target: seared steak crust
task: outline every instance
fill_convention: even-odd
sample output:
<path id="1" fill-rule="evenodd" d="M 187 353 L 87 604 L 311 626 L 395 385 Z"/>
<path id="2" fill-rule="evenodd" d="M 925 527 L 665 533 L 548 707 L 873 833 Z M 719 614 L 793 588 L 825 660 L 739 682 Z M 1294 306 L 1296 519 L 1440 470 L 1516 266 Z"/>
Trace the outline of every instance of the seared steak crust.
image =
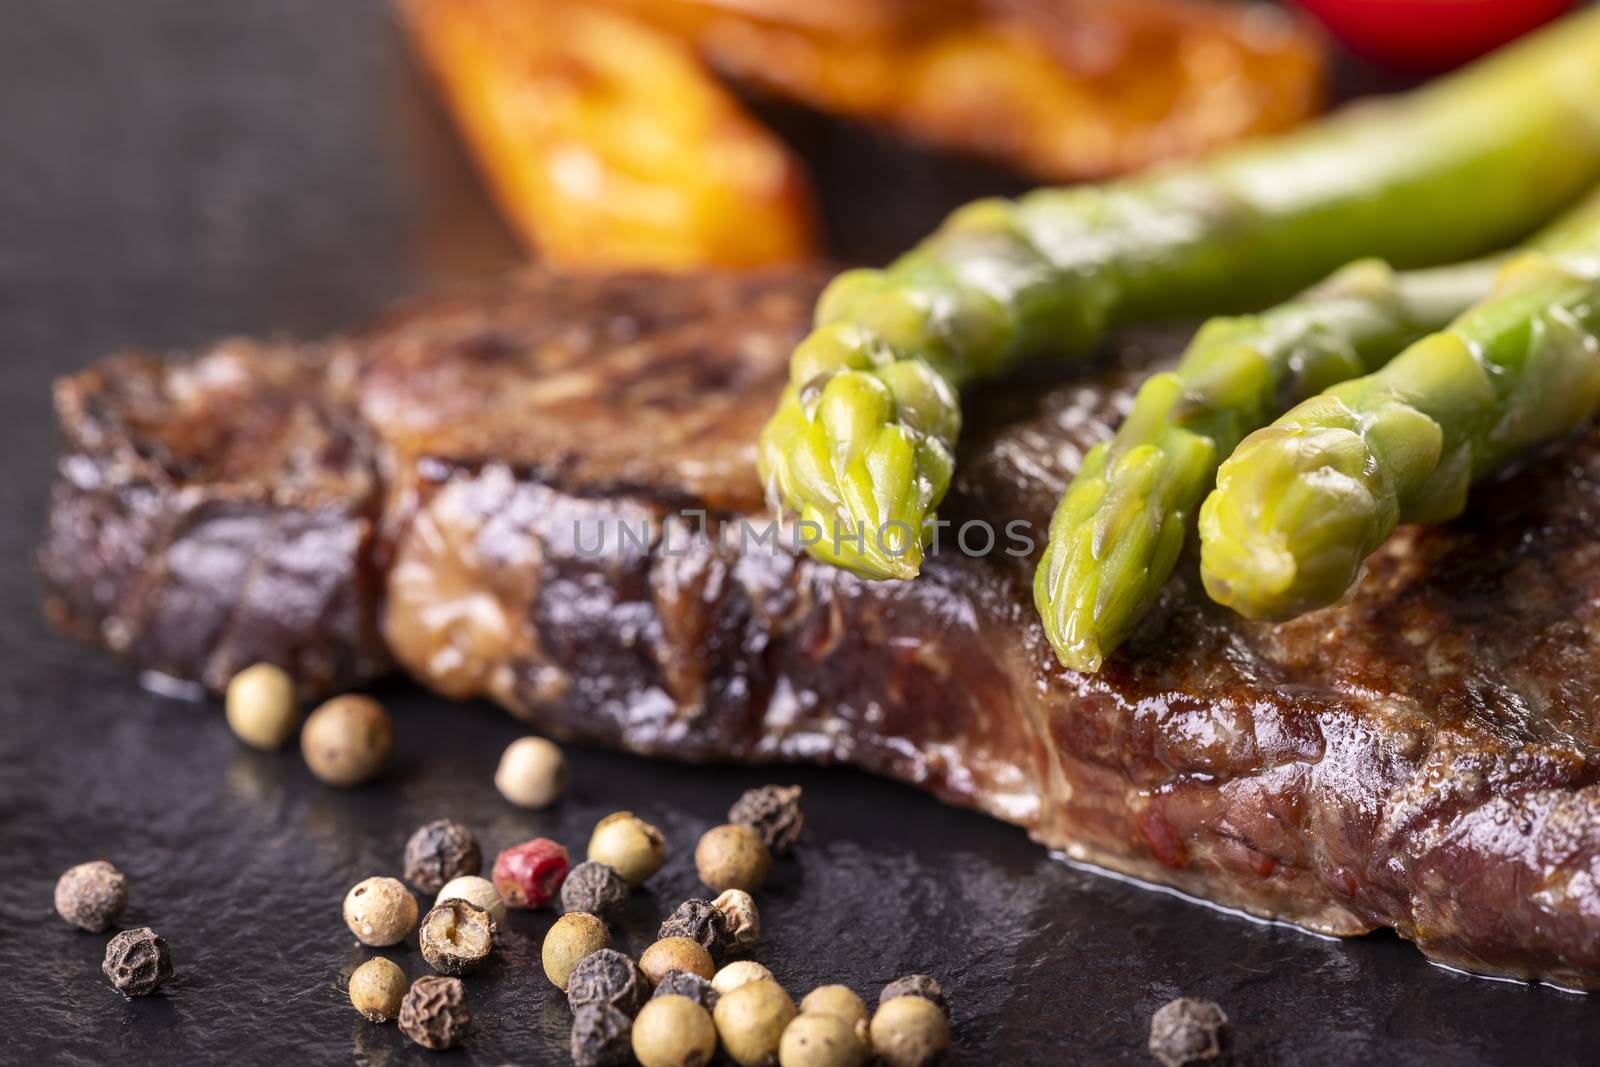
<path id="1" fill-rule="evenodd" d="M 685 759 L 848 761 L 1019 823 L 1066 853 L 1237 907 L 1345 935 L 1390 925 L 1436 959 L 1476 970 L 1600 986 L 1600 798 L 1591 769 L 1600 725 L 1600 437 L 1595 430 L 1476 496 L 1473 513 L 1447 527 L 1403 531 L 1375 560 L 1351 601 L 1285 625 L 1247 623 L 1208 603 L 1181 568 L 1155 615 L 1097 677 L 1056 667 L 1032 613 L 1029 558 L 1005 555 L 1007 521 L 1040 536 L 1058 493 L 1088 445 L 1110 433 L 1140 372 L 1164 353 L 1131 339 L 1106 366 L 1048 387 L 1032 383 L 976 398 L 942 549 L 915 583 L 866 583 L 738 532 L 764 524 L 749 456 L 756 428 L 783 382 L 787 345 L 801 332 L 815 279 L 563 281 L 535 275 L 405 311 L 349 344 L 323 380 L 348 383 L 347 416 L 383 478 L 384 537 L 357 549 L 387 576 L 381 619 L 388 649 L 418 679 L 452 696 L 487 695 L 558 735 Z M 44 560 L 65 620 L 124 618 L 126 573 L 139 572 L 145 599 L 169 582 L 149 565 L 163 550 L 134 526 L 105 525 L 96 551 L 78 551 L 88 472 L 127 453 L 131 442 L 89 444 L 64 403 L 70 448 Z M 193 471 L 164 466 L 168 495 L 211 498 L 226 481 L 226 442 Z M 184 656 L 157 662 L 145 642 L 118 646 L 138 662 L 207 679 L 202 637 L 189 635 Z M 1002 529 L 996 551 L 977 559 L 954 547 L 960 522 L 979 517 Z M 261 376 L 291 357 L 256 351 Z M 234 611 L 238 593 L 219 584 L 211 600 Z M 117 363 L 64 386 L 128 373 Z"/>

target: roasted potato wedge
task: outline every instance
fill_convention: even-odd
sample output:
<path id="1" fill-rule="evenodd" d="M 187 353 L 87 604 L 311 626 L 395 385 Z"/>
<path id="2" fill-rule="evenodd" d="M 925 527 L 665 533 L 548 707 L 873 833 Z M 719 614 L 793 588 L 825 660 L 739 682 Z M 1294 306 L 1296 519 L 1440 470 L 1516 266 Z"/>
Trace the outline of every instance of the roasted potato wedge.
<path id="1" fill-rule="evenodd" d="M 745 268 L 811 258 L 814 252 L 812 207 L 804 172 L 786 148 L 747 116 L 683 43 L 630 18 L 566 0 L 398 0 L 408 33 L 441 87 L 454 117 L 507 218 L 544 259 L 567 268 Z"/>
<path id="2" fill-rule="evenodd" d="M 1046 181 L 1101 178 L 1295 124 L 1321 104 L 1322 52 L 1316 37 L 1288 13 L 1255 5 L 1193 0 L 862 0 L 616 0 L 601 1 L 694 44 L 706 59 L 734 80 L 825 110 L 884 125 L 929 143 L 997 160 Z"/>

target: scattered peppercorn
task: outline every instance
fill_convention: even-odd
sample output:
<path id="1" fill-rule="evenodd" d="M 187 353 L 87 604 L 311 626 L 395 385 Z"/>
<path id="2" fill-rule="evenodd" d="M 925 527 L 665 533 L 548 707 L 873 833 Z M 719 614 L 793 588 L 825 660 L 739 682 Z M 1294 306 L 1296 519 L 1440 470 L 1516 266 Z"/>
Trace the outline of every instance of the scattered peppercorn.
<path id="1" fill-rule="evenodd" d="M 759 963 L 747 959 L 728 964 L 716 972 L 711 981 L 714 990 L 720 995 L 725 995 L 745 984 L 755 981 L 773 981 L 773 976 L 769 969 Z"/>
<path id="2" fill-rule="evenodd" d="M 848 1020 L 838 1015 L 801 1013 L 784 1029 L 779 1046 L 778 1059 L 779 1067 L 862 1067 L 868 1057 L 868 1051 L 857 1031 Z"/>
<path id="3" fill-rule="evenodd" d="M 407 843 L 404 855 L 405 879 L 425 893 L 436 894 L 450 881 L 465 875 L 477 875 L 482 863 L 481 849 L 473 833 L 463 825 L 450 819 L 438 819 L 425 824 L 413 833 Z"/>
<path id="4" fill-rule="evenodd" d="M 451 898 L 434 906 L 423 919 L 418 929 L 420 950 L 428 963 L 437 972 L 449 975 L 460 975 L 476 969 L 484 963 L 493 948 L 496 922 L 486 910 L 460 898 Z"/>
<path id="5" fill-rule="evenodd" d="M 127 997 L 144 996 L 153 993 L 174 973 L 168 943 L 147 926 L 120 932 L 109 941 L 105 953 L 102 970 L 117 990 Z"/>
<path id="6" fill-rule="evenodd" d="M 883 1002 L 873 1016 L 869 1030 L 872 1050 L 887 1067 L 929 1067 L 940 1062 L 948 1051 L 950 1043 L 949 1023 L 945 1014 L 932 1000 L 916 995 L 902 995 Z"/>
<path id="7" fill-rule="evenodd" d="M 854 1027 L 861 1026 L 863 1035 L 870 1017 L 864 1001 L 852 989 L 840 984 L 831 984 L 816 987 L 801 1000 L 800 1009 L 801 1014 L 818 1014 L 833 1015 L 843 1018 Z"/>
<path id="8" fill-rule="evenodd" d="M 659 830 L 626 810 L 605 817 L 595 827 L 588 846 L 587 859 L 609 865 L 618 872 L 631 887 L 637 887 L 659 870 L 665 858 L 665 841 Z"/>
<path id="9" fill-rule="evenodd" d="M 570 912 L 587 912 L 608 921 L 614 920 L 626 905 L 629 891 L 628 884 L 615 869 L 606 864 L 587 860 L 573 867 L 562 884 L 560 895 L 563 910 Z"/>
<path id="10" fill-rule="evenodd" d="M 680 904 L 670 917 L 662 923 L 658 931 L 658 939 L 673 937 L 685 937 L 704 947 L 714 960 L 720 957 L 728 945 L 728 936 L 725 917 L 712 901 L 700 899 L 689 899 Z"/>
<path id="11" fill-rule="evenodd" d="M 625 954 L 612 948 L 602 948 L 580 960 L 569 975 L 567 989 L 568 1005 L 575 1011 L 594 1004 L 605 1004 L 632 1018 L 650 996 L 650 981 L 635 962 Z"/>
<path id="12" fill-rule="evenodd" d="M 766 786 L 746 791 L 730 809 L 728 815 L 729 822 L 749 826 L 758 833 L 773 855 L 786 855 L 798 840 L 804 823 L 804 817 L 800 806 L 801 786 Z"/>
<path id="13" fill-rule="evenodd" d="M 575 1067 L 625 1067 L 632 1062 L 631 1043 L 632 1019 L 609 1004 L 600 1002 L 583 1005 L 575 1010 L 570 1037 L 570 1050 Z"/>
<path id="14" fill-rule="evenodd" d="M 124 875 L 108 861 L 96 860 L 76 865 L 64 872 L 57 881 L 54 892 L 54 908 L 65 920 L 86 931 L 101 933 L 126 909 L 128 901 L 127 881 Z"/>
<path id="15" fill-rule="evenodd" d="M 302 755 L 313 774 L 327 784 L 343 787 L 359 785 L 373 779 L 383 767 L 392 749 L 393 733 L 388 714 L 378 702 L 366 696 L 346 695 L 330 699 L 309 715 L 301 734 Z"/>
<path id="16" fill-rule="evenodd" d="M 555 897 L 568 873 L 569 863 L 567 849 L 548 838 L 536 838 L 502 851 L 497 856 L 492 873 L 493 884 L 508 907 L 531 910 L 543 907 Z"/>
<path id="17" fill-rule="evenodd" d="M 225 718 L 230 728 L 241 741 L 254 748 L 269 751 L 281 749 L 293 736 L 299 717 L 293 681 L 281 667 L 267 663 L 258 663 L 234 675 L 228 683 L 225 698 Z"/>
<path id="18" fill-rule="evenodd" d="M 887 984 L 880 993 L 879 1006 L 897 997 L 908 996 L 920 997 L 933 1003 L 943 1012 L 948 1014 L 948 1005 L 939 983 L 930 976 L 922 974 L 912 974 L 897 979 Z"/>
<path id="19" fill-rule="evenodd" d="M 490 881 L 475 875 L 455 877 L 441 888 L 435 900 L 436 904 L 452 899 L 462 899 L 487 911 L 498 925 L 504 923 L 506 916 L 506 906 L 498 891 Z"/>
<path id="20" fill-rule="evenodd" d="M 343 914 L 347 926 L 363 944 L 375 947 L 388 947 L 399 943 L 416 928 L 419 905 L 399 880 L 387 877 L 373 877 L 364 880 L 351 889 L 344 899 Z"/>
<path id="21" fill-rule="evenodd" d="M 429 974 L 416 980 L 403 1000 L 398 1017 L 399 1030 L 417 1044 L 434 1051 L 440 1051 L 455 1047 L 463 1038 L 471 1024 L 471 1013 L 467 1005 L 464 986 L 458 978 Z"/>
<path id="22" fill-rule="evenodd" d="M 658 983 L 668 971 L 676 970 L 698 975 L 709 982 L 715 972 L 714 962 L 708 952 L 696 942 L 684 937 L 670 937 L 656 941 L 640 955 L 639 964 L 653 983 Z"/>
<path id="23" fill-rule="evenodd" d="M 531 736 L 518 739 L 505 749 L 494 777 L 495 786 L 506 799 L 518 807 L 529 809 L 542 809 L 554 803 L 566 787 L 567 771 L 564 756 L 558 747 L 544 738 Z"/>
<path id="24" fill-rule="evenodd" d="M 726 1054 L 741 1067 L 771 1067 L 776 1064 L 783 1031 L 797 1014 L 794 1004 L 786 992 L 772 980 L 750 982 L 720 996 L 713 1015 L 718 1035 Z"/>
<path id="25" fill-rule="evenodd" d="M 747 825 L 729 823 L 716 827 L 704 834 L 697 845 L 694 856 L 696 868 L 702 882 L 719 892 L 730 889 L 754 892 L 765 883 L 771 868 L 771 854 L 759 834 Z"/>
<path id="26" fill-rule="evenodd" d="M 717 1031 L 707 1011 L 687 997 L 671 995 L 654 998 L 646 1004 L 633 1024 L 631 1039 L 633 1053 L 643 1067 L 700 1067 L 709 1062 L 716 1049 Z"/>
<path id="27" fill-rule="evenodd" d="M 760 940 L 761 926 L 760 915 L 754 900 L 749 893 L 739 889 L 728 889 L 717 896 L 712 904 L 722 913 L 728 940 L 728 952 L 748 952 Z"/>
<path id="28" fill-rule="evenodd" d="M 562 916 L 553 924 L 547 933 L 542 946 L 542 961 L 544 972 L 552 984 L 565 991 L 568 986 L 571 974 L 581 960 L 595 952 L 612 945 L 604 923 L 594 916 L 583 912 L 573 912 Z"/>
<path id="29" fill-rule="evenodd" d="M 349 999 L 357 1011 L 371 1022 L 387 1022 L 398 1014 L 407 991 L 406 975 L 398 965 L 385 957 L 375 957 L 366 961 L 351 974 L 348 986 Z"/>
<path id="30" fill-rule="evenodd" d="M 656 981 L 653 996 L 683 995 L 694 1001 L 709 1012 L 715 1009 L 719 996 L 708 980 L 700 975 L 679 970 L 669 970 Z"/>
<path id="31" fill-rule="evenodd" d="M 1195 998 L 1182 997 L 1173 1000 L 1156 1011 L 1152 1017 L 1148 1047 L 1151 1054 L 1168 1067 L 1196 1067 L 1223 1063 L 1227 1059 L 1231 1042 L 1231 1029 L 1228 1017 L 1216 1003 Z"/>

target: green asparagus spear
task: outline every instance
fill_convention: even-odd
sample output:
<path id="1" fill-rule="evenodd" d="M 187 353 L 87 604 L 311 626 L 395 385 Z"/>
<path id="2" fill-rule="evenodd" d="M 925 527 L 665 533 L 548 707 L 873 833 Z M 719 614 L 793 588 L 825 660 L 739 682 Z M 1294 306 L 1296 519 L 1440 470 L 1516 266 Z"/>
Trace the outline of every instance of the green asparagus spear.
<path id="1" fill-rule="evenodd" d="M 1148 378 L 1115 438 L 1092 449 L 1054 513 L 1048 545 L 1035 575 L 1035 600 L 1047 634 L 1064 666 L 1092 673 L 1148 611 L 1172 569 L 1192 515 L 1214 483 L 1217 465 L 1244 437 L 1300 401 L 1335 383 L 1375 370 L 1415 340 L 1444 326 L 1489 292 L 1503 257 L 1493 257 L 1456 266 L 1396 274 L 1379 260 L 1357 261 L 1295 300 L 1260 314 L 1211 320 L 1198 333 L 1175 369 Z M 1594 195 L 1535 240 L 1534 247 L 1556 249 L 1587 238 L 1600 222 L 1600 195 Z"/>
<path id="2" fill-rule="evenodd" d="M 811 553 L 871 578 L 909 578 L 919 571 L 927 522 L 949 485 L 960 422 L 958 389 L 1041 355 L 1079 357 L 1119 323 L 1255 306 L 1295 290 L 1344 262 L 1372 254 L 1402 267 L 1456 261 L 1509 243 L 1539 224 L 1600 178 L 1600 10 L 1576 14 L 1478 64 L 1403 98 L 1362 104 L 1299 132 L 1201 162 L 1105 186 L 1038 191 L 1014 202 L 984 201 L 960 210 L 923 244 L 883 270 L 851 271 L 836 279 L 818 304 L 815 332 L 793 354 L 789 386 L 761 437 L 758 464 L 770 496 L 816 526 Z"/>
<path id="3" fill-rule="evenodd" d="M 1600 409 L 1600 224 L 1581 241 L 1521 256 L 1504 266 L 1491 293 L 1444 330 L 1416 342 L 1381 370 L 1335 386 L 1246 438 L 1218 471 L 1216 488 L 1201 507 L 1202 577 L 1212 598 L 1252 618 L 1285 618 L 1335 602 L 1357 581 L 1363 562 L 1400 523 L 1443 521 L 1463 511 L 1469 485 L 1540 444 L 1563 437 Z"/>

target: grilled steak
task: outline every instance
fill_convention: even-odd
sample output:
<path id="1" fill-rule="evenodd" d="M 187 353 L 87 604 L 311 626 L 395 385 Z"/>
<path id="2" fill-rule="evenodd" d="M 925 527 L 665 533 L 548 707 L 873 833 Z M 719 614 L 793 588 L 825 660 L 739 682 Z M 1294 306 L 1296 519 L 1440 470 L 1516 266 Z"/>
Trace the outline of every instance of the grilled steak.
<path id="1" fill-rule="evenodd" d="M 863 583 L 769 540 L 750 457 L 818 283 L 815 278 L 570 280 L 531 274 L 473 293 L 407 307 L 348 343 L 292 353 L 236 344 L 170 367 L 122 357 L 63 384 L 58 395 L 68 440 L 43 559 L 53 617 L 147 666 L 216 684 L 247 658 L 278 658 L 314 684 L 343 685 L 382 668 L 386 653 L 422 682 L 452 696 L 485 694 L 555 734 L 652 754 L 694 759 L 839 761 L 896 777 L 1017 823 L 1071 856 L 1335 935 L 1391 926 L 1436 959 L 1474 970 L 1600 986 L 1600 794 L 1592 768 L 1600 719 L 1600 430 L 1477 493 L 1473 512 L 1448 527 L 1406 530 L 1381 552 L 1350 602 L 1284 625 L 1247 623 L 1206 602 L 1185 566 L 1141 631 L 1093 678 L 1056 667 L 1030 605 L 1031 557 L 1009 553 L 1008 522 L 1036 538 L 1084 448 L 1110 433 L 1138 376 L 1173 346 L 1127 338 L 1104 365 L 1050 382 L 1022 382 L 975 397 L 942 545 L 915 583 Z M 993 551 L 977 526 L 959 547 L 960 524 L 979 519 L 998 531 Z"/>

